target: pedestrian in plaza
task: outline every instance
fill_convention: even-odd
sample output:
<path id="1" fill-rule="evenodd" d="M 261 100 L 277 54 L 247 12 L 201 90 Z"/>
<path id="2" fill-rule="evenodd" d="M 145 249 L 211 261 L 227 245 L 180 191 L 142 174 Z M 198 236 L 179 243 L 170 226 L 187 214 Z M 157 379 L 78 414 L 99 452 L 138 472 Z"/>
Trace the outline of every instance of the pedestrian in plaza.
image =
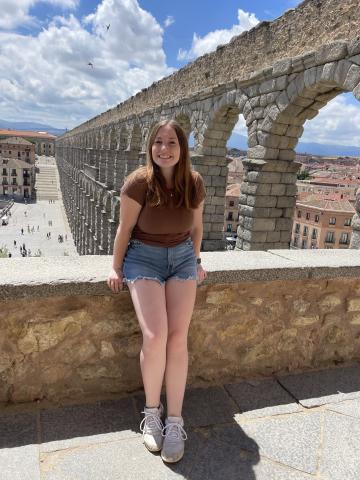
<path id="1" fill-rule="evenodd" d="M 16 249 L 17 244 L 16 240 L 14 240 L 14 246 Z"/>
<path id="2" fill-rule="evenodd" d="M 21 230 L 21 234 L 24 235 L 24 231 L 22 227 Z"/>
<path id="3" fill-rule="evenodd" d="M 108 277 L 108 285 L 115 294 L 121 290 L 125 281 L 128 285 L 143 337 L 140 361 L 145 393 L 144 417 L 140 425 L 145 445 L 151 452 L 160 451 L 164 462 L 175 463 L 183 457 L 186 437 L 182 415 L 182 408 L 188 368 L 187 336 L 195 300 L 197 283 L 206 279 L 206 273 L 201 265 L 200 250 L 203 232 L 202 216 L 205 191 L 202 176 L 192 170 L 186 134 L 177 122 L 171 120 L 158 123 L 153 129 L 148 140 L 146 166 L 140 167 L 127 178 L 121 190 L 121 202 L 120 221 L 114 244 L 113 266 Z M 161 390 L 164 377 L 166 386 L 167 414 L 164 425 L 162 419 L 165 409 L 160 401 Z"/>
<path id="4" fill-rule="evenodd" d="M 25 244 L 24 242 L 22 246 L 23 248 L 24 251 L 26 249 Z"/>
<path id="5" fill-rule="evenodd" d="M 39 231 L 39 224 L 37 227 L 37 231 Z"/>
<path id="6" fill-rule="evenodd" d="M 33 234 L 35 231 L 35 227 L 33 226 L 31 230 Z"/>
<path id="7" fill-rule="evenodd" d="M 20 244 L 20 254 L 22 254 L 22 246 Z"/>

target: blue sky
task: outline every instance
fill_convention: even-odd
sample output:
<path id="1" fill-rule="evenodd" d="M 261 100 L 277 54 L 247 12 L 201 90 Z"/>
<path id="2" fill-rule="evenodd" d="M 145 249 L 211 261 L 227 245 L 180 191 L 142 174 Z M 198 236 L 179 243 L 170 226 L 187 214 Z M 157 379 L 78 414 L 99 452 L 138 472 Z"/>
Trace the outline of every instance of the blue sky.
<path id="1" fill-rule="evenodd" d="M 227 0 L 220 2 L 213 0 L 187 0 L 168 2 L 157 0 L 0 0 L 0 112 L 0 118 L 16 121 L 35 121 L 69 129 L 125 100 L 138 91 L 165 76 L 201 55 L 216 48 L 219 43 L 226 43 L 232 36 L 252 27 L 262 20 L 272 20 L 283 14 L 287 9 L 296 7 L 300 2 L 293 0 L 279 0 L 275 2 L 260 0 Z M 328 104 L 314 120 L 306 123 L 302 140 L 360 146 L 360 107 L 351 94 L 342 94 Z M 238 133 L 247 134 L 241 117 L 235 129 Z"/>

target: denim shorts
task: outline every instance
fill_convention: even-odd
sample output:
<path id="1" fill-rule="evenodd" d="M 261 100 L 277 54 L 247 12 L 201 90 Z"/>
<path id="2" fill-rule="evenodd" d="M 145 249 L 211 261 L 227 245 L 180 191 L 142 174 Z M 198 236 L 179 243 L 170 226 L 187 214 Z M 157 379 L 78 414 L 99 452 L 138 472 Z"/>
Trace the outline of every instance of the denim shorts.
<path id="1" fill-rule="evenodd" d="M 197 280 L 197 269 L 196 258 L 191 237 L 178 245 L 171 247 L 154 246 L 146 244 L 136 239 L 130 240 L 126 254 L 124 258 L 123 268 L 124 280 L 126 282 L 132 283 L 139 279 L 146 279 L 155 280 L 164 285 L 166 281 L 170 279 L 187 280 Z"/>

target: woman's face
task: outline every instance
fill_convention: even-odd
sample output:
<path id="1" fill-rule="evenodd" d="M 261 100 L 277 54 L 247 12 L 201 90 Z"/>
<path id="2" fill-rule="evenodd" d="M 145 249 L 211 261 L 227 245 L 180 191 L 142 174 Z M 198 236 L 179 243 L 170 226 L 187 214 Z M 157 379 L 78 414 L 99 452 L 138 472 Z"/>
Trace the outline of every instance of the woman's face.
<path id="1" fill-rule="evenodd" d="M 180 147 L 178 139 L 176 133 L 174 129 L 167 124 L 159 129 L 155 137 L 154 142 L 152 146 L 152 158 L 155 164 L 159 166 L 161 169 L 165 169 L 173 167 L 179 162 L 180 156 Z"/>

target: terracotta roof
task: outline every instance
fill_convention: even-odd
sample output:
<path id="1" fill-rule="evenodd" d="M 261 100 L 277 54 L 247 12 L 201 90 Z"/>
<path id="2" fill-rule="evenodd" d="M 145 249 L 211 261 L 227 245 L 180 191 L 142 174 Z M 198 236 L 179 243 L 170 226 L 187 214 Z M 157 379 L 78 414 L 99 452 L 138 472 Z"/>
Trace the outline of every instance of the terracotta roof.
<path id="1" fill-rule="evenodd" d="M 34 145 L 33 143 L 21 137 L 17 137 L 13 136 L 15 137 L 10 137 L 5 139 L 1 139 L 0 142 L 0 144 L 8 144 L 6 143 L 13 144 L 17 144 L 30 145 Z"/>
<path id="2" fill-rule="evenodd" d="M 303 206 L 307 207 L 314 208 L 321 210 L 352 213 L 352 214 L 356 213 L 355 209 L 351 203 L 347 199 L 335 200 L 330 200 L 324 196 L 317 194 L 310 194 L 306 192 L 300 192 L 308 195 L 301 195 L 296 202 L 297 207 Z"/>
<path id="3" fill-rule="evenodd" d="M 49 133 L 43 132 L 24 131 L 20 130 L 0 129 L 0 136 L 16 136 L 34 138 L 41 138 L 45 139 L 52 140 L 56 138 L 56 136 L 48 134 Z"/>
<path id="4" fill-rule="evenodd" d="M 318 184 L 320 183 L 336 185 L 359 185 L 360 187 L 360 180 L 356 179 L 355 180 L 351 179 L 343 178 L 333 178 L 321 177 L 317 177 L 313 182 L 311 179 L 309 183 L 314 183 L 314 181 Z"/>

